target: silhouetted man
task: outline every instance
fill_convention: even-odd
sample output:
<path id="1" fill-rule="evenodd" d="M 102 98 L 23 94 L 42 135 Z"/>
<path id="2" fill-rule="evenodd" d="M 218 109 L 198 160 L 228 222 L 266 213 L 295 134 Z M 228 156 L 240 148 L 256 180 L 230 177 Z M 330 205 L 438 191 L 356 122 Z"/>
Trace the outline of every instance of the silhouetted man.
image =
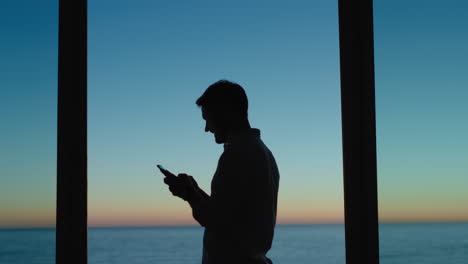
<path id="1" fill-rule="evenodd" d="M 260 130 L 250 126 L 248 119 L 248 101 L 244 90 L 240 85 L 225 80 L 221 80 L 211 85 L 195 103 L 202 109 L 202 115 L 206 122 L 205 131 L 213 133 L 217 144 L 224 143 L 224 151 L 219 159 L 217 169 L 211 181 L 211 195 L 206 194 L 198 185 L 191 175 L 180 174 L 176 177 L 167 177 L 163 180 L 168 185 L 172 194 L 186 200 L 191 206 L 194 219 L 205 228 L 203 243 L 203 264 L 260 264 L 273 263 L 266 256 L 267 251 L 271 248 L 276 220 L 278 187 L 280 178 L 278 169 L 273 155 L 260 138 Z"/>

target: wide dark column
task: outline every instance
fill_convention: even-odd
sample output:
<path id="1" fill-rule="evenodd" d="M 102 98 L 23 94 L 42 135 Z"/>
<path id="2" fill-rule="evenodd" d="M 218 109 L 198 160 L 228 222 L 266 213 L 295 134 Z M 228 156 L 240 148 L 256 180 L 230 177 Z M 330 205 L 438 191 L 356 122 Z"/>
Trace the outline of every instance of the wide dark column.
<path id="1" fill-rule="evenodd" d="M 56 264 L 87 264 L 87 258 L 87 0 L 59 0 L 59 38 L 58 71 L 58 132 L 57 161 L 57 197 L 56 220 Z"/>
<path id="2" fill-rule="evenodd" d="M 345 214 L 346 264 L 379 264 L 378 217 L 377 188 L 375 112 L 374 61 L 373 34 L 373 13 L 372 0 L 339 0 L 339 18 L 341 81 L 343 152 Z"/>

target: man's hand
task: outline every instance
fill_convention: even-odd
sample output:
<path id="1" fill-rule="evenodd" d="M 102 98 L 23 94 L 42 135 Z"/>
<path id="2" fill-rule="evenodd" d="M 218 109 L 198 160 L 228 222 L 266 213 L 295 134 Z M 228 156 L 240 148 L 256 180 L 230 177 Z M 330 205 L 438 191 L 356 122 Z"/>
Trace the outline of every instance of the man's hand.
<path id="1" fill-rule="evenodd" d="M 175 196 L 179 197 L 184 200 L 187 200 L 187 196 L 188 192 L 187 190 L 188 186 L 185 180 L 177 176 L 168 176 L 164 178 L 164 183 L 166 183 L 169 187 L 170 192 Z"/>
<path id="2" fill-rule="evenodd" d="M 186 201 L 193 200 L 197 200 L 201 199 L 201 194 L 199 193 L 199 189 L 198 185 L 192 176 L 183 173 L 176 176 L 168 176 L 164 178 L 164 182 L 169 186 L 169 189 L 173 195 L 181 198 Z"/>
<path id="3" fill-rule="evenodd" d="M 202 190 L 199 187 L 197 183 L 193 177 L 189 175 L 183 173 L 178 175 L 187 185 L 187 200 L 188 202 L 197 201 L 203 198 Z"/>

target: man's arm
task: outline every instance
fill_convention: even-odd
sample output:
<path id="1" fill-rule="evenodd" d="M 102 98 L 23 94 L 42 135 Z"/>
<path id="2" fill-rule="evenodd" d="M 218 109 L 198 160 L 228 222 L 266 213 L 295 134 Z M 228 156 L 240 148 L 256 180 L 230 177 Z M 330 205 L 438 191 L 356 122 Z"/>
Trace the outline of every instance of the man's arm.
<path id="1" fill-rule="evenodd" d="M 246 201 L 244 201 L 244 197 L 239 190 L 247 191 L 241 185 L 242 181 L 240 176 L 239 165 L 237 155 L 234 156 L 234 153 L 224 153 L 220 158 L 217 171 L 220 175 L 220 179 L 215 187 L 216 189 L 216 195 L 212 195 L 210 196 L 204 193 L 197 185 L 191 189 L 197 190 L 190 195 L 188 201 L 192 209 L 192 214 L 195 220 L 199 222 L 201 226 L 214 229 L 224 229 L 228 226 L 232 226 L 240 216 L 241 213 L 246 205 Z"/>
<path id="2" fill-rule="evenodd" d="M 208 209 L 210 203 L 211 197 L 205 192 L 201 189 L 193 178 L 194 177 L 188 176 L 183 176 L 186 180 L 188 187 L 188 194 L 187 201 L 192 209 L 192 214 L 194 219 L 198 221 L 200 225 L 206 227 L 208 222 L 209 215 L 213 210 Z"/>
<path id="3" fill-rule="evenodd" d="M 198 193 L 200 194 L 201 198 L 202 199 L 206 199 L 210 197 L 209 195 L 200 188 L 198 186 Z M 190 201 L 189 202 L 190 204 Z"/>
<path id="4" fill-rule="evenodd" d="M 217 223 L 215 219 L 220 217 L 215 217 L 220 213 L 217 209 L 216 202 L 212 197 L 199 195 L 195 197 L 191 197 L 188 201 L 192 209 L 192 214 L 194 218 L 201 226 L 205 227 L 209 227 L 213 228 Z"/>

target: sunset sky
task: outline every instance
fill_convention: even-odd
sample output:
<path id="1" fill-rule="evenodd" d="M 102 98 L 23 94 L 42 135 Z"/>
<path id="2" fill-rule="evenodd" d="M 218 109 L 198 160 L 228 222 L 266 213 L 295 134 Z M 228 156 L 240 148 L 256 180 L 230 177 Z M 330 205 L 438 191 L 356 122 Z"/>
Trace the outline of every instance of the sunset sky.
<path id="1" fill-rule="evenodd" d="M 148 0 L 128 1 L 89 1 L 88 46 L 88 218 L 91 226 L 195 225 L 188 204 L 170 194 L 154 165 L 161 164 L 175 173 L 192 174 L 207 194 L 223 146 L 215 143 L 213 134 L 204 132 L 204 123 L 195 101 L 210 84 L 220 79 L 228 79 L 243 85 L 249 98 L 250 125 L 261 130 L 261 137 L 275 155 L 281 175 L 278 208 L 278 224 L 343 223 L 343 202 L 337 1 L 154 1 Z M 467 104 L 468 94 L 466 74 L 468 70 L 468 2 L 452 0 L 441 3 L 437 1 L 380 1 L 375 1 L 375 43 L 379 217 L 382 222 L 468 221 L 468 139 Z M 57 64 L 57 1 L 24 1 L 9 1 L 0 9 L 1 55 L 0 85 L 2 92 L 0 99 L 0 227 L 55 225 Z"/>

